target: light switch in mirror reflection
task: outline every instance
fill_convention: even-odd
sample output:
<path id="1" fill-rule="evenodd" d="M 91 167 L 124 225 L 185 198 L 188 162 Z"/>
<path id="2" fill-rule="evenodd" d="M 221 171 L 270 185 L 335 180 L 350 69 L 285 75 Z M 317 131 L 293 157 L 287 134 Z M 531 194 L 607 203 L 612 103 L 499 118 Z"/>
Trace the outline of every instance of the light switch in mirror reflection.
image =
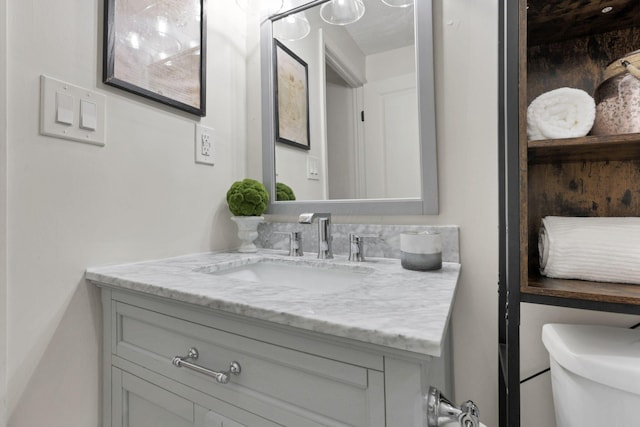
<path id="1" fill-rule="evenodd" d="M 323 2 L 317 1 L 295 9 L 292 15 L 303 14 L 310 25 L 310 32 L 298 40 L 285 40 L 281 35 L 288 12 L 273 16 L 262 27 L 263 67 L 263 141 L 265 153 L 264 182 L 271 190 L 277 181 L 287 184 L 295 192 L 296 202 L 286 202 L 289 208 L 279 207 L 275 198 L 268 212 L 279 213 L 311 201 L 314 205 L 327 203 L 348 213 L 367 213 L 416 214 L 437 213 L 437 182 L 435 140 L 435 108 L 433 96 L 433 50 L 430 0 L 416 0 L 416 4 L 405 8 L 391 7 L 379 0 L 364 0 L 365 12 L 360 20 L 345 26 L 328 24 L 321 17 L 319 11 Z M 278 96 L 278 84 L 275 79 L 273 43 L 274 38 L 308 65 L 309 150 L 303 150 L 298 147 L 277 142 L 274 130 L 274 101 Z M 308 156 L 317 157 L 320 180 L 310 179 L 306 169 Z M 416 44 L 416 33 L 423 36 Z"/>

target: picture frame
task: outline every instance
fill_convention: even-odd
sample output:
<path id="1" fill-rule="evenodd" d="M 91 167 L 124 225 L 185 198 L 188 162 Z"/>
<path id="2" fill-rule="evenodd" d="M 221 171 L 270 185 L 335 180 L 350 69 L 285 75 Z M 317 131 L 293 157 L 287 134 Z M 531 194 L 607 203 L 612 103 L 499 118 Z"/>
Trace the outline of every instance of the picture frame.
<path id="1" fill-rule="evenodd" d="M 103 79 L 104 83 L 144 97 L 202 117 L 206 115 L 206 0 L 104 0 Z"/>
<path id="2" fill-rule="evenodd" d="M 278 40 L 274 38 L 274 67 L 275 121 L 276 141 L 288 145 L 310 151 L 309 104 L 308 64 L 286 46 Z"/>

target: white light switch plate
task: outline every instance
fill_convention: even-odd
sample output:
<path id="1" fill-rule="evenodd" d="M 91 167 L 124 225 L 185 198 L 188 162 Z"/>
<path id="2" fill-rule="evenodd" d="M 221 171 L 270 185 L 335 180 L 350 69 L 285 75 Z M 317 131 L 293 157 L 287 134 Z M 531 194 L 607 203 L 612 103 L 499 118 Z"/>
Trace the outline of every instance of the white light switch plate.
<path id="1" fill-rule="evenodd" d="M 42 75 L 41 79 L 41 100 L 40 123 L 40 133 L 44 135 L 103 146 L 106 142 L 106 96 L 77 86 Z M 95 104 L 95 117 L 86 117 L 82 123 L 80 117 L 80 108 L 81 100 Z M 60 106 L 64 108 L 60 115 L 58 110 Z M 70 107 L 68 103 L 69 97 L 72 101 Z M 68 115 L 72 115 L 72 119 L 68 120 Z M 96 129 L 88 129 L 94 125 Z M 62 103 L 57 101 L 63 99 Z M 65 119 L 60 120 L 60 116 Z"/>

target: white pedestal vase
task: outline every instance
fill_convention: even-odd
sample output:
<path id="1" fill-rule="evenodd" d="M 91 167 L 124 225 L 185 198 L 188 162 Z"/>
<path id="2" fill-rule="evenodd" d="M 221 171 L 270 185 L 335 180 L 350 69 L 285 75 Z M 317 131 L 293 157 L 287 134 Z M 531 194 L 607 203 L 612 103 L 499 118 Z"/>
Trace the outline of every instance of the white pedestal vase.
<path id="1" fill-rule="evenodd" d="M 263 216 L 234 216 L 230 218 L 237 224 L 238 230 L 238 236 L 242 242 L 242 243 L 238 250 L 239 252 L 248 253 L 257 252 L 257 247 L 253 242 L 258 236 L 258 225 L 265 220 Z"/>

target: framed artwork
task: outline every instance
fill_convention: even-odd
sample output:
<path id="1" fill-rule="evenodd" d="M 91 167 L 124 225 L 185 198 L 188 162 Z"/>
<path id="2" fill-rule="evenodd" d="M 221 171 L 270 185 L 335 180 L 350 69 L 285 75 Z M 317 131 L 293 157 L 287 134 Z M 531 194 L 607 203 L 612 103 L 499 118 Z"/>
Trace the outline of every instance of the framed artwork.
<path id="1" fill-rule="evenodd" d="M 199 116 L 206 116 L 206 81 L 206 0 L 105 0 L 103 82 L 108 84 Z"/>
<path id="2" fill-rule="evenodd" d="M 308 72 L 307 63 L 279 41 L 274 38 L 275 110 L 275 117 L 276 141 L 296 147 L 308 150 L 310 149 L 309 111 Z"/>

